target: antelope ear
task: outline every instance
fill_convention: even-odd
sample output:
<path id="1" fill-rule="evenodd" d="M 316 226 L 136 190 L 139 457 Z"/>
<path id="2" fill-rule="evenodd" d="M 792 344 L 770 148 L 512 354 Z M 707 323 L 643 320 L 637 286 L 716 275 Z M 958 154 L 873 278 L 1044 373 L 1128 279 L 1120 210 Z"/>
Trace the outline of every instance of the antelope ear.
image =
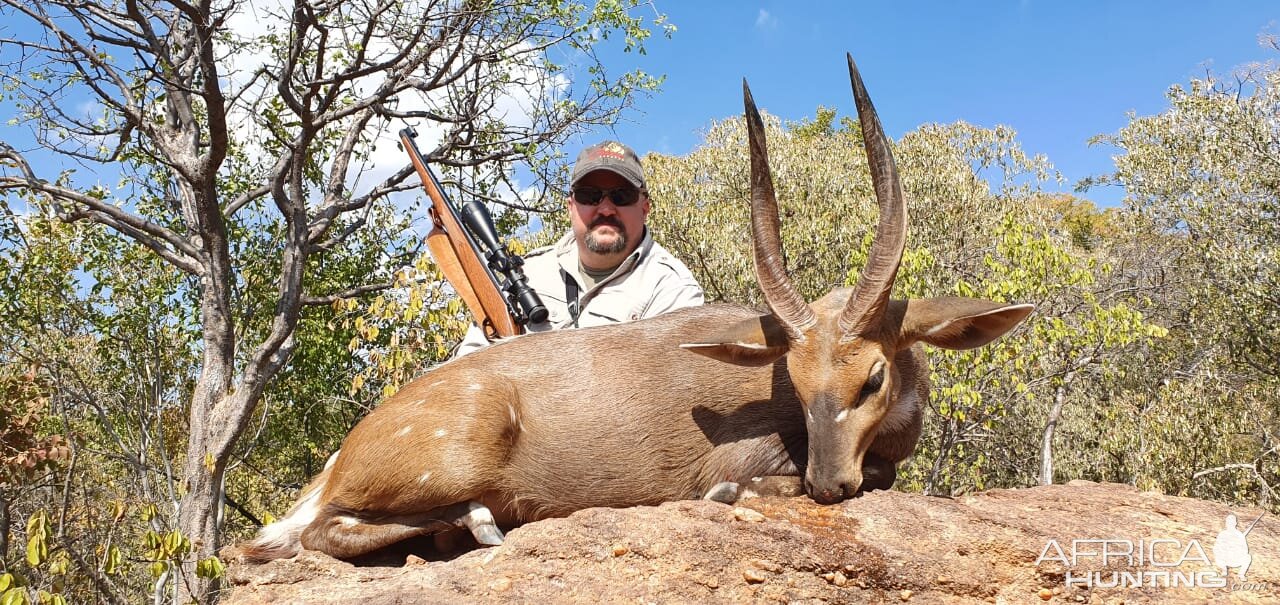
<path id="1" fill-rule="evenodd" d="M 980 347 L 993 341 L 1018 325 L 1034 310 L 1034 305 L 997 303 L 986 300 L 952 297 L 931 299 L 915 299 L 908 301 L 901 326 L 902 346 L 908 346 L 917 341 L 948 349 L 962 350 Z"/>
<path id="2" fill-rule="evenodd" d="M 740 366 L 764 366 L 774 362 L 787 353 L 789 344 L 784 328 L 772 315 L 762 315 L 735 324 L 706 338 L 690 343 L 680 344 L 681 348 L 713 359 Z"/>

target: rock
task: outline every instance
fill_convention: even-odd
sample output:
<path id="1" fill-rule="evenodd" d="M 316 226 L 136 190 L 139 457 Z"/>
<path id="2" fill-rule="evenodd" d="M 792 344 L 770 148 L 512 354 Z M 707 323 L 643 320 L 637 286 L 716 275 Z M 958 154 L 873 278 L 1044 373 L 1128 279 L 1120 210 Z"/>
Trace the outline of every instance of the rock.
<path id="1" fill-rule="evenodd" d="M 768 575 L 763 571 L 753 567 L 749 567 L 743 570 L 743 578 L 749 583 L 754 584 L 761 583 L 767 580 Z"/>
<path id="2" fill-rule="evenodd" d="M 779 565 L 768 560 L 760 559 L 755 559 L 751 561 L 751 565 L 757 568 L 774 573 L 781 573 L 784 569 Z"/>
<path id="3" fill-rule="evenodd" d="M 1076 566 L 1068 565 L 1073 541 L 1122 539 L 1149 550 L 1152 541 L 1177 540 L 1177 553 L 1194 541 L 1211 561 L 1213 545 L 1228 513 L 1235 513 L 1243 528 L 1263 511 L 1198 500 L 1140 492 L 1128 486 L 1074 482 L 1069 485 L 990 491 L 952 499 L 890 491 L 867 494 L 837 505 L 821 506 L 806 498 L 755 498 L 750 504 L 762 519 L 744 524 L 732 506 L 699 500 L 625 509 L 590 509 L 513 529 L 503 545 L 445 557 L 431 551 L 429 539 L 408 566 L 405 553 L 355 565 L 312 552 L 260 565 L 229 564 L 226 603 L 591 603 L 603 602 L 796 603 L 878 603 L 908 600 L 913 603 L 1023 603 L 1031 601 L 1111 603 L 1280 603 L 1280 521 L 1265 516 L 1246 538 L 1253 561 L 1242 583 L 1233 569 L 1226 587 L 1204 586 L 1203 581 L 1222 577 L 1202 560 L 1187 560 L 1173 567 L 1129 567 L 1117 557 L 1103 565 L 1098 544 L 1083 543 Z M 1107 587 L 1112 573 L 1145 571 L 1181 572 L 1202 582 L 1195 586 Z M 1067 577 L 1089 580 L 1102 579 L 1091 588 L 1067 584 Z M 1157 550 L 1162 563 L 1178 554 L 1166 543 Z M 1110 544 L 1112 553 L 1124 544 Z"/>
<path id="4" fill-rule="evenodd" d="M 734 508 L 733 513 L 736 518 L 741 521 L 755 523 L 764 521 L 765 517 L 759 512 L 749 508 L 737 507 L 739 508 Z"/>

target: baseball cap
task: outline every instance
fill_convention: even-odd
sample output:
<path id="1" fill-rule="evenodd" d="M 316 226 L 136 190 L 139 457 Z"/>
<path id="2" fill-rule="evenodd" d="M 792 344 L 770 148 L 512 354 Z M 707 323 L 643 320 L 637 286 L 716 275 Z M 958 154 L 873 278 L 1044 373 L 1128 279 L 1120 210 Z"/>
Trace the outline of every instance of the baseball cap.
<path id="1" fill-rule="evenodd" d="M 586 148 L 579 155 L 575 163 L 572 174 L 572 185 L 576 183 L 588 174 L 596 170 L 606 170 L 619 175 L 639 189 L 645 189 L 644 172 L 638 157 L 630 147 L 615 141 L 605 141 Z"/>

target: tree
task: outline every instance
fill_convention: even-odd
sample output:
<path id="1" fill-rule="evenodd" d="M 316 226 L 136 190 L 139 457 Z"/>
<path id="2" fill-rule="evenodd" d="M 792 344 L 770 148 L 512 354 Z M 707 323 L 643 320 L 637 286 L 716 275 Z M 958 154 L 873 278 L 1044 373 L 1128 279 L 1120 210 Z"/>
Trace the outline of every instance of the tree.
<path id="1" fill-rule="evenodd" d="M 1108 448 L 1139 452 L 1134 474 L 1139 483 L 1162 484 L 1172 491 L 1266 504 L 1280 502 L 1276 464 L 1280 451 L 1280 427 L 1275 394 L 1280 383 L 1280 173 L 1280 138 L 1275 117 L 1280 113 L 1280 71 L 1273 63 L 1244 66 L 1229 79 L 1209 75 L 1169 88 L 1167 110 L 1153 116 L 1134 116 L 1120 132 L 1094 139 L 1119 148 L 1115 172 L 1083 184 L 1124 186 L 1125 224 L 1132 257 L 1141 259 L 1146 282 L 1160 285 L 1163 292 L 1152 301 L 1171 327 L 1170 346 L 1156 351 L 1143 371 L 1153 383 L 1123 400 L 1145 438 L 1118 438 Z M 1280 51 L 1276 38 L 1264 38 L 1264 46 Z"/>
<path id="2" fill-rule="evenodd" d="M 208 601 L 218 585 L 204 564 L 215 556 L 220 540 L 220 507 L 228 462 L 267 386 L 296 351 L 298 323 L 303 310 L 394 286 L 394 268 L 409 265 L 418 249 L 408 229 L 383 233 L 381 270 L 347 283 L 328 283 L 315 277 L 350 251 L 377 216 L 396 212 L 393 194 L 414 187 L 403 159 L 391 160 L 398 169 L 379 171 L 378 136 L 396 118 L 428 124 L 438 141 L 429 160 L 470 172 L 473 192 L 495 198 L 514 186 L 512 166 L 518 163 L 544 173 L 556 157 L 548 150 L 584 125 L 610 123 L 640 92 L 654 89 L 658 80 L 638 71 L 610 77 L 593 49 L 608 36 L 622 36 L 627 48 L 642 48 L 650 32 L 635 0 L 605 1 L 593 7 L 561 2 L 304 2 L 253 14 L 251 4 L 235 0 L 191 4 L 148 0 L 86 4 L 59 0 L 37 3 L 3 0 L 4 14 L 18 35 L 0 40 L 6 98 L 21 114 L 12 126 L 30 131 L 30 141 L 11 128 L 0 146 L 0 189 L 65 222 L 94 222 L 143 247 L 177 274 L 171 296 L 194 304 L 199 371 L 183 392 L 187 423 L 176 506 L 176 535 L 192 547 L 171 549 L 178 567 L 167 571 L 155 590 Z M 270 292 L 265 305 L 246 307 L 260 291 Z M 575 65 L 556 63 L 567 55 Z"/>

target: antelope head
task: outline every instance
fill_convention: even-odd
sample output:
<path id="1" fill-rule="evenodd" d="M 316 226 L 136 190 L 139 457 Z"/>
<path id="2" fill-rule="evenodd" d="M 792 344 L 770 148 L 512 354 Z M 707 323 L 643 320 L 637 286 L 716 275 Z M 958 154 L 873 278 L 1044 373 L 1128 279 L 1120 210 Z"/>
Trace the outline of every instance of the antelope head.
<path id="1" fill-rule="evenodd" d="M 1032 311 L 1032 305 L 1012 305 L 972 299 L 950 298 L 900 301 L 889 299 L 905 244 L 907 218 L 901 186 L 889 144 L 853 60 L 848 57 L 849 71 L 880 214 L 875 239 L 866 265 L 853 289 L 835 290 L 812 304 L 805 302 L 786 273 L 781 250 L 778 209 L 769 168 L 763 123 L 744 80 L 744 99 L 751 159 L 751 212 L 755 272 L 771 313 L 733 326 L 704 341 L 683 345 L 686 349 L 728 363 L 753 366 L 771 364 L 786 356 L 787 371 L 804 411 L 808 440 L 808 457 L 804 481 L 807 494 L 820 503 L 834 503 L 855 495 L 862 483 L 863 459 L 895 405 L 925 405 L 915 397 L 926 393 L 927 367 L 902 370 L 910 361 L 910 347 L 921 342 L 952 349 L 967 349 L 985 345 L 1014 327 Z"/>

